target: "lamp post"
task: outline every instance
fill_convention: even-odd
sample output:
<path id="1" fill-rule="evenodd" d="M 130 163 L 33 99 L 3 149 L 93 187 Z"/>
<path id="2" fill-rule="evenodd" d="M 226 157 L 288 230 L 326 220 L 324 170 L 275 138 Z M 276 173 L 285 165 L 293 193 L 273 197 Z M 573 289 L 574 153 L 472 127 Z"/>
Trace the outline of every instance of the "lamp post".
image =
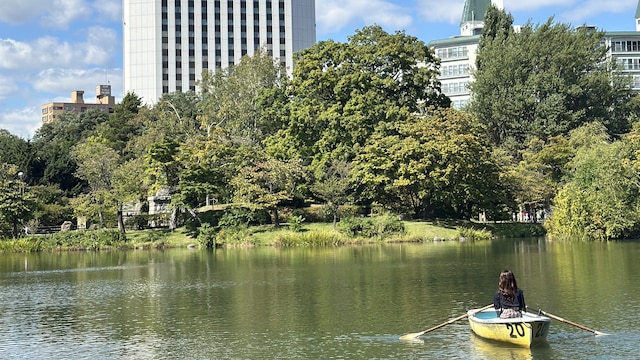
<path id="1" fill-rule="evenodd" d="M 17 174 L 20 180 L 20 187 L 21 199 L 24 195 L 24 172 L 21 171 Z"/>
<path id="2" fill-rule="evenodd" d="M 24 181 L 25 174 L 23 171 L 19 171 L 17 175 L 18 175 L 20 182 L 19 186 L 20 188 L 20 199 L 21 205 L 19 206 L 23 206 L 24 200 L 24 189 L 25 191 L 24 184 L 25 186 Z M 14 223 L 14 237 L 17 237 L 17 224 Z M 25 226 L 25 234 L 27 234 L 28 236 L 29 230 L 28 232 L 28 227 Z"/>

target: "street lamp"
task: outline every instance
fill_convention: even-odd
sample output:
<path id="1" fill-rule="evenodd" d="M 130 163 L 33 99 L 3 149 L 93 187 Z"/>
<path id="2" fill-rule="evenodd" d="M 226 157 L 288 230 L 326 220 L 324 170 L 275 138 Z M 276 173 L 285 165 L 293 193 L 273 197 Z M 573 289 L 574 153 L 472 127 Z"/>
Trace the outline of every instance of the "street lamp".
<path id="1" fill-rule="evenodd" d="M 24 177 L 25 173 L 21 171 L 17 174 L 20 180 L 20 187 L 21 197 L 24 196 Z"/>

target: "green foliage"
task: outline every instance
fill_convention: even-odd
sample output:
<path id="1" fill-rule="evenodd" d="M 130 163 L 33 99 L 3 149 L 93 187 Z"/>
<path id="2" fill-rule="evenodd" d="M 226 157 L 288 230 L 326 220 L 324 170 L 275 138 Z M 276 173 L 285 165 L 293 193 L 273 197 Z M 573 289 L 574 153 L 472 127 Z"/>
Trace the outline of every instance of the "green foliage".
<path id="1" fill-rule="evenodd" d="M 329 168 L 321 173 L 316 181 L 311 187 L 311 191 L 320 199 L 326 202 L 326 206 L 330 212 L 334 228 L 337 224 L 339 207 L 346 202 L 351 193 L 349 190 L 351 186 L 349 179 L 349 174 L 351 170 L 351 164 L 343 161 L 334 161 Z"/>
<path id="2" fill-rule="evenodd" d="M 244 207 L 228 207 L 223 213 L 218 222 L 218 227 L 223 228 L 245 227 L 252 225 L 264 224 L 268 222 L 268 215 L 262 210 L 254 210 Z"/>
<path id="3" fill-rule="evenodd" d="M 84 250 L 98 250 L 104 248 L 116 247 L 124 245 L 127 241 L 126 236 L 117 230 L 109 229 L 101 229 L 93 231 L 63 231 L 50 235 L 44 236 L 42 247 L 48 249 Z"/>
<path id="4" fill-rule="evenodd" d="M 0 240 L 0 253 L 9 253 L 32 252 L 37 252 L 42 251 L 43 239 L 40 237 L 27 237 L 25 238 L 16 239 L 10 240 Z"/>
<path id="5" fill-rule="evenodd" d="M 2 162 L 14 165 L 25 174 L 24 181 L 29 182 L 32 180 L 31 178 L 34 155 L 34 150 L 31 143 L 17 136 L 10 134 L 6 129 L 0 129 L 0 158 Z"/>
<path id="6" fill-rule="evenodd" d="M 507 29 L 513 20 L 510 15 L 496 13 L 496 9 L 489 9 L 489 21 L 481 38 L 474 81 L 471 85 L 473 96 L 470 109 L 487 127 L 487 132 L 493 143 L 508 148 L 514 154 L 533 137 L 545 140 L 558 135 L 563 135 L 589 121 L 601 121 L 611 134 L 625 133 L 629 127 L 626 117 L 614 110 L 628 100 L 630 95 L 625 79 L 611 69 L 606 57 L 606 47 L 601 45 L 604 33 L 583 28 L 575 29 L 569 24 L 555 23 L 552 18 L 542 25 L 525 24 L 519 34 Z"/>
<path id="7" fill-rule="evenodd" d="M 278 121 L 278 116 L 268 114 L 262 115 L 263 111 L 269 112 L 268 108 L 263 108 L 259 105 L 281 106 L 280 92 L 272 90 L 278 85 L 280 74 L 285 72 L 274 63 L 272 56 L 265 51 L 258 51 L 251 57 L 245 55 L 237 65 L 213 72 L 205 72 L 199 85 L 202 90 L 202 100 L 198 106 L 200 113 L 201 128 L 206 131 L 207 136 L 211 136 L 217 128 L 223 129 L 236 142 L 247 144 L 258 144 L 264 137 L 272 132 L 272 128 Z"/>
<path id="8" fill-rule="evenodd" d="M 20 178 L 19 172 L 15 166 L 4 163 L 0 163 L 0 229 L 3 235 L 17 238 L 21 229 L 27 222 L 32 219 L 37 208 L 37 204 L 34 195 Z"/>
<path id="9" fill-rule="evenodd" d="M 607 240 L 628 237 L 637 232 L 640 227 L 640 187 L 637 181 L 639 175 L 638 168 L 634 166 L 637 162 L 637 155 L 640 148 L 640 143 L 634 135 L 628 137 L 623 141 L 609 143 L 603 133 L 602 127 L 591 124 L 573 132 L 570 143 L 577 145 L 576 154 L 571 163 L 572 170 L 568 182 L 563 186 L 554 200 L 554 208 L 550 219 L 545 223 L 551 236 L 587 240 Z"/>
<path id="10" fill-rule="evenodd" d="M 108 145 L 126 159 L 131 159 L 134 155 L 127 145 L 132 139 L 141 134 L 142 130 L 140 123 L 134 121 L 142 106 L 141 98 L 129 91 L 123 98 L 121 102 L 114 107 L 114 112 L 106 122 L 97 125 L 96 132 L 100 138 L 105 139 Z"/>
<path id="11" fill-rule="evenodd" d="M 467 240 L 472 241 L 478 241 L 491 240 L 493 237 L 492 233 L 486 229 L 482 229 L 466 228 L 462 227 L 457 229 L 457 233 L 458 238 Z"/>
<path id="12" fill-rule="evenodd" d="M 58 184 L 63 191 L 74 193 L 83 185 L 83 181 L 74 175 L 77 165 L 71 154 L 71 149 L 76 145 L 93 134 L 97 126 L 108 120 L 108 114 L 95 110 L 90 110 L 79 114 L 65 113 L 60 115 L 55 122 L 44 124 L 37 130 L 33 140 L 33 145 L 35 152 L 34 170 L 32 176 L 41 185 Z"/>
<path id="13" fill-rule="evenodd" d="M 338 224 L 338 231 L 350 237 L 375 238 L 381 240 L 393 235 L 402 234 L 405 232 L 404 224 L 397 216 L 389 215 L 384 215 L 372 218 L 365 218 L 351 217 L 342 219 Z"/>
<path id="14" fill-rule="evenodd" d="M 546 235 L 546 231 L 543 225 L 531 223 L 515 223 L 505 222 L 503 223 L 495 223 L 477 224 L 490 231 L 494 236 L 504 238 L 522 238 L 541 237 Z"/>
<path id="15" fill-rule="evenodd" d="M 448 107 L 451 101 L 441 93 L 436 79 L 438 64 L 431 49 L 421 41 L 402 32 L 388 34 L 378 26 L 369 26 L 358 31 L 345 43 L 337 43 L 331 40 L 319 42 L 313 46 L 300 52 L 291 81 L 285 84 L 289 101 L 282 113 L 288 120 L 283 129 L 265 140 L 268 155 L 279 158 L 300 158 L 311 161 L 310 166 L 314 173 L 327 169 L 335 160 L 350 161 L 367 141 L 376 127 L 406 120 L 412 113 L 420 111 L 420 106 Z"/>
<path id="16" fill-rule="evenodd" d="M 303 230 L 303 224 L 305 220 L 305 218 L 301 216 L 297 215 L 290 215 L 288 219 L 289 230 L 296 232 L 302 232 Z"/>
<path id="17" fill-rule="evenodd" d="M 239 226 L 237 227 L 227 227 L 222 229 L 217 233 L 215 243 L 220 246 L 228 245 L 229 246 L 244 246 L 255 245 L 254 239 L 251 236 L 252 232 L 246 227 Z"/>
<path id="18" fill-rule="evenodd" d="M 216 235 L 217 237 L 216 228 L 207 223 L 203 223 L 198 232 L 196 239 L 200 245 L 206 248 L 211 248 L 215 247 L 216 243 Z"/>
<path id="19" fill-rule="evenodd" d="M 367 145 L 354 161 L 353 176 L 360 181 L 370 199 L 397 213 L 406 213 L 425 219 L 433 217 L 436 209 L 443 209 L 460 217 L 470 219 L 474 210 L 490 208 L 495 206 L 495 200 L 503 197 L 498 193 L 499 167 L 493 157 L 492 149 L 484 133 L 484 127 L 471 115 L 451 109 L 435 109 L 430 116 L 421 117 L 394 124 L 375 133 Z"/>
<path id="20" fill-rule="evenodd" d="M 277 245 L 285 247 L 298 247 L 305 246 L 309 247 L 330 246 L 336 246 L 343 245 L 346 241 L 338 233 L 330 231 L 323 231 L 319 232 L 306 232 L 284 233 L 278 235 L 275 240 Z"/>
<path id="21" fill-rule="evenodd" d="M 273 159 L 266 160 L 244 168 L 232 179 L 231 184 L 235 190 L 234 197 L 234 202 L 246 204 L 252 208 L 272 211 L 274 224 L 279 227 L 278 207 L 285 202 L 293 200 L 297 190 L 298 185 L 302 182 L 305 176 L 301 161 L 297 160 L 292 160 L 284 161 Z"/>

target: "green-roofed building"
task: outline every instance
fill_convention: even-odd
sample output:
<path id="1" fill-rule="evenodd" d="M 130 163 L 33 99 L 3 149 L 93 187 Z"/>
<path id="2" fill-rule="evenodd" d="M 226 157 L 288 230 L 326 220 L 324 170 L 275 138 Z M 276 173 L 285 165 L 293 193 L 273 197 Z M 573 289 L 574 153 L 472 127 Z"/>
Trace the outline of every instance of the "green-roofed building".
<path id="1" fill-rule="evenodd" d="M 434 40 L 428 44 L 434 51 L 441 62 L 439 79 L 441 83 L 443 93 L 450 98 L 455 108 L 461 108 L 467 105 L 471 98 L 471 94 L 468 85 L 473 79 L 470 72 L 475 63 L 481 33 L 484 26 L 484 16 L 490 4 L 502 9 L 503 5 L 501 0 L 465 0 L 460 25 L 460 34 L 446 39 Z M 636 31 L 615 31 L 605 32 L 604 43 L 609 49 L 608 58 L 616 59 L 623 69 L 624 74 L 628 75 L 632 82 L 630 86 L 634 90 L 640 92 L 640 0 L 639 0 L 635 16 Z M 520 26 L 514 26 L 515 32 L 519 31 Z"/>
<path id="2" fill-rule="evenodd" d="M 441 61 L 440 78 L 443 93 L 450 98 L 455 108 L 461 108 L 467 105 L 471 96 L 468 85 L 472 79 L 470 70 L 475 62 L 478 45 L 484 22 L 484 16 L 488 7 L 492 4 L 499 8 L 503 8 L 501 0 L 465 0 L 460 25 L 460 35 L 445 39 L 431 41 L 428 45 L 433 49 Z"/>
<path id="3" fill-rule="evenodd" d="M 465 36 L 476 35 L 480 35 L 482 29 L 484 24 L 484 16 L 492 0 L 465 0 L 460 26 L 461 30 L 461 35 Z"/>

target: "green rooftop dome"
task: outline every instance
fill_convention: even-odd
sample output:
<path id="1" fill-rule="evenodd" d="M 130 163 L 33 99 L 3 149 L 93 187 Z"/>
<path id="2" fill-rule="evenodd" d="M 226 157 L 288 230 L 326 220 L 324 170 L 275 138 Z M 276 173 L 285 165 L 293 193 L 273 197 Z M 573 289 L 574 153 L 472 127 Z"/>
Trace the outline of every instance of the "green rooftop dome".
<path id="1" fill-rule="evenodd" d="M 481 22 L 484 20 L 484 16 L 488 8 L 491 4 L 491 0 L 466 0 L 464 4 L 463 14 L 461 20 L 461 25 L 468 22 Z"/>

